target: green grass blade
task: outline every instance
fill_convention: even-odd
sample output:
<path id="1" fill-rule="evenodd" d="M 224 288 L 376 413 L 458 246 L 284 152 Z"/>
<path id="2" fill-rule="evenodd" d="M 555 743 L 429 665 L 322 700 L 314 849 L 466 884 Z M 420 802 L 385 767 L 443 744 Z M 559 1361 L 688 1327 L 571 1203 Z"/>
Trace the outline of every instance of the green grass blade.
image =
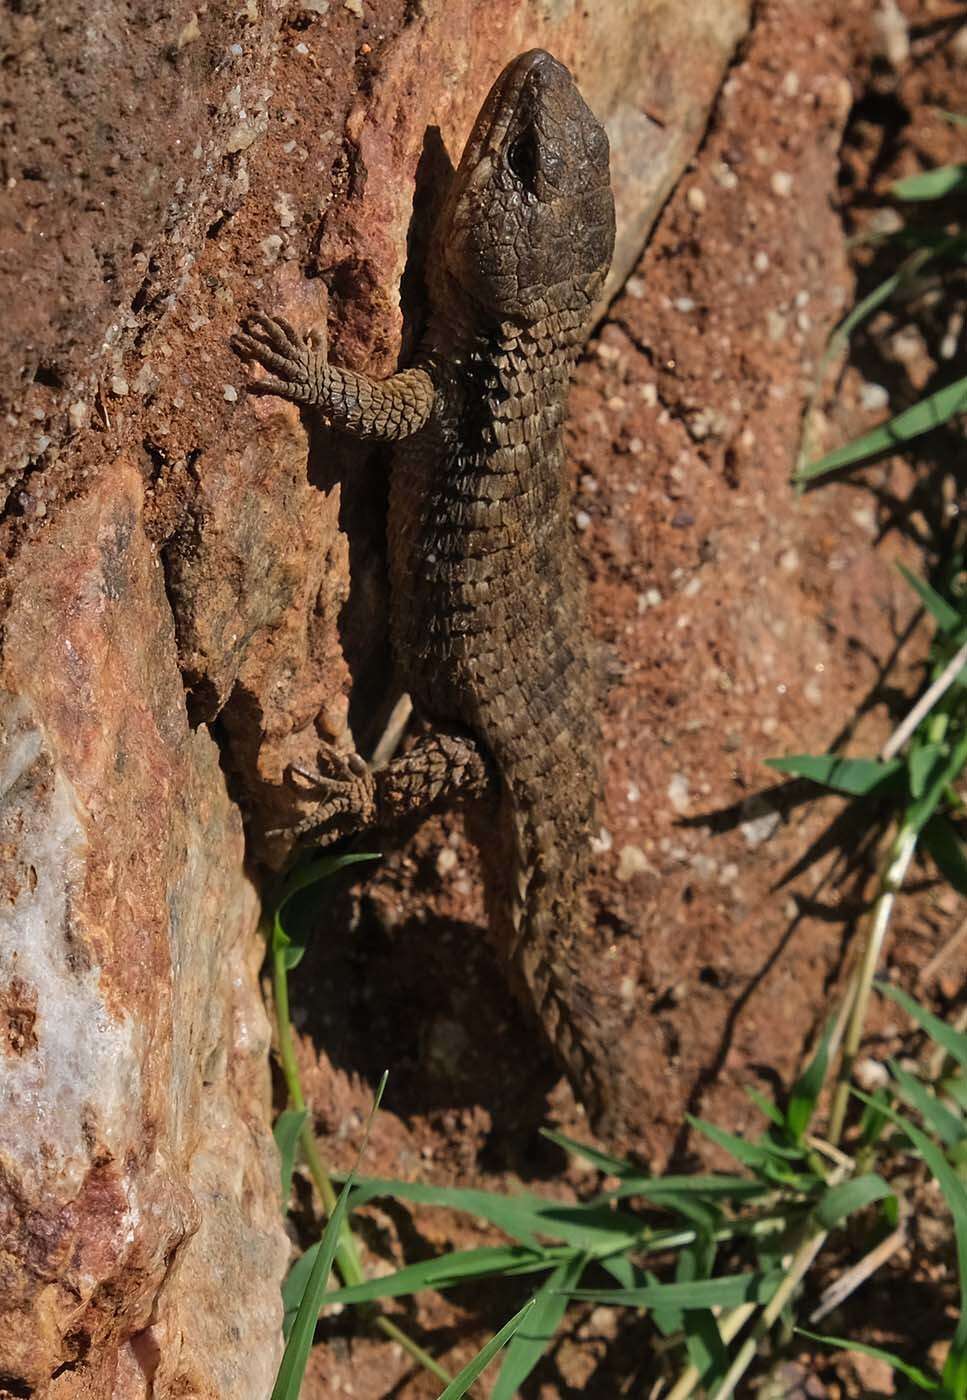
<path id="1" fill-rule="evenodd" d="M 802 1154 L 797 1150 L 782 1148 L 766 1139 L 759 1142 L 752 1142 L 723 1130 L 702 1119 L 687 1114 L 687 1121 L 701 1133 L 745 1165 L 760 1170 L 769 1165 L 781 1164 L 784 1168 L 787 1160 L 800 1158 Z"/>
<path id="2" fill-rule="evenodd" d="M 892 1000 L 907 1012 L 927 1033 L 936 1044 L 942 1047 L 951 1058 L 963 1068 L 967 1070 L 967 1035 L 956 1031 L 944 1021 L 923 1007 L 903 990 L 890 984 L 877 981 L 875 985 L 878 991 Z"/>
<path id="3" fill-rule="evenodd" d="M 951 194 L 967 190 L 967 164 L 952 164 L 933 168 L 905 178 L 893 183 L 892 193 L 895 197 L 905 201 L 925 201 L 938 199 Z"/>
<path id="4" fill-rule="evenodd" d="M 538 1235 L 560 1240 L 578 1249 L 599 1250 L 632 1247 L 648 1229 L 637 1217 L 601 1203 L 571 1206 L 530 1193 L 511 1196 L 464 1188 L 453 1188 L 394 1180 L 365 1179 L 358 1182 L 355 1199 L 358 1204 L 380 1196 L 389 1196 L 459 1210 L 489 1221 L 513 1238 L 539 1251 Z"/>
<path id="5" fill-rule="evenodd" d="M 847 1351 L 852 1351 L 884 1361 L 920 1389 L 926 1391 L 936 1391 L 941 1387 L 939 1379 L 883 1349 L 844 1338 L 819 1334 L 798 1327 L 794 1329 L 797 1334 L 819 1343 Z"/>
<path id="6" fill-rule="evenodd" d="M 728 1369 L 729 1359 L 727 1350 L 721 1336 L 715 1316 L 710 1310 L 691 1310 L 686 1313 L 683 1325 L 686 1349 L 690 1362 L 697 1372 L 706 1391 L 723 1379 Z"/>
<path id="7" fill-rule="evenodd" d="M 755 1178 L 724 1174 L 712 1175 L 652 1177 L 629 1177 L 616 1188 L 598 1199 L 620 1199 L 640 1195 L 654 1205 L 675 1210 L 677 1201 L 686 1201 L 694 1197 L 711 1202 L 725 1198 L 733 1202 L 757 1199 L 768 1193 L 771 1188 Z"/>
<path id="8" fill-rule="evenodd" d="M 325 1296 L 326 1287 L 341 1234 L 348 1198 L 352 1187 L 353 1177 L 351 1172 L 338 1197 L 336 1206 L 327 1223 L 294 1321 L 288 1336 L 283 1357 L 271 1395 L 271 1400 L 298 1400 L 305 1369 L 312 1343 L 317 1317 Z"/>
<path id="9" fill-rule="evenodd" d="M 904 1100 L 919 1113 L 925 1124 L 947 1148 L 953 1148 L 967 1139 L 967 1128 L 962 1119 L 933 1096 L 923 1082 L 891 1060 L 889 1066 Z"/>
<path id="10" fill-rule="evenodd" d="M 299 1136 L 308 1117 L 307 1110 L 284 1109 L 279 1115 L 272 1130 L 280 1157 L 282 1211 L 286 1215 L 291 1188 L 291 1184 Z"/>
<path id="11" fill-rule="evenodd" d="M 945 816 L 935 816 L 926 823 L 921 836 L 922 842 L 944 877 L 959 893 L 967 895 L 967 854 L 956 830 Z"/>
<path id="12" fill-rule="evenodd" d="M 880 791 L 892 783 L 903 770 L 903 762 L 897 758 L 886 763 L 871 759 L 851 759 L 830 755 L 791 755 L 766 760 L 767 765 L 775 770 L 789 775 L 805 777 L 821 785 L 852 796 L 866 796 Z"/>
<path id="13" fill-rule="evenodd" d="M 880 426 L 804 467 L 795 479 L 800 483 L 807 482 L 840 468 L 876 459 L 896 452 L 907 442 L 941 425 L 956 415 L 967 410 L 967 376 L 936 391 Z"/>
<path id="14" fill-rule="evenodd" d="M 875 1201 L 893 1196 L 892 1188 L 878 1174 L 870 1173 L 846 1181 L 827 1190 L 820 1200 L 815 1210 L 816 1221 L 826 1230 L 831 1230 L 854 1212 Z"/>
<path id="15" fill-rule="evenodd" d="M 490 1400 L 512 1400 L 518 1389 L 533 1370 L 547 1350 L 556 1333 L 568 1304 L 567 1292 L 578 1284 L 587 1263 L 587 1256 L 576 1254 L 571 1259 L 561 1263 L 544 1283 L 533 1299 L 535 1305 L 526 1325 L 519 1328 L 509 1346 L 496 1383 Z"/>
<path id="16" fill-rule="evenodd" d="M 955 1334 L 944 1370 L 944 1382 L 948 1382 L 949 1375 L 967 1372 L 967 1190 L 938 1145 L 906 1117 L 890 1106 L 879 1103 L 878 1107 L 902 1131 L 922 1157 L 935 1178 L 953 1218 L 960 1294 L 960 1312 Z M 853 1092 L 861 1101 L 867 1102 L 869 1097 L 854 1088 Z"/>
<path id="17" fill-rule="evenodd" d="M 271 1400 L 298 1400 L 300 1389 L 314 1334 L 316 1323 L 324 1297 L 334 1258 L 341 1239 L 344 1219 L 355 1176 L 355 1166 L 347 1178 L 324 1230 L 296 1316 L 287 1339 L 282 1360 L 271 1395 Z M 388 1075 L 385 1071 L 376 1092 L 360 1155 L 365 1148 L 370 1128 L 383 1094 Z"/>
<path id="18" fill-rule="evenodd" d="M 792 1140 L 798 1144 L 802 1142 L 803 1136 L 813 1116 L 827 1074 L 829 1045 L 836 1020 L 831 1018 L 824 1031 L 814 1056 L 794 1085 L 789 1100 L 785 1115 L 785 1126 Z"/>
<path id="19" fill-rule="evenodd" d="M 941 632 L 948 633 L 956 629 L 960 624 L 962 619 L 958 611 L 953 607 L 925 581 L 920 579 L 901 563 L 897 566 L 902 576 L 918 595 L 926 608 L 937 624 Z"/>
<path id="20" fill-rule="evenodd" d="M 745 1094 L 766 1118 L 774 1125 L 781 1128 L 785 1126 L 785 1118 L 777 1106 L 752 1086 L 743 1086 Z"/>
<path id="21" fill-rule="evenodd" d="M 683 1283 L 649 1284 L 632 1289 L 572 1290 L 570 1296 L 610 1305 L 653 1308 L 672 1307 L 686 1309 L 703 1309 L 717 1306 L 730 1307 L 747 1302 L 768 1302 L 784 1277 L 780 1270 L 768 1273 L 749 1273 Z"/>
<path id="22" fill-rule="evenodd" d="M 522 1246 L 495 1246 L 454 1252 L 406 1266 L 389 1275 L 367 1279 L 362 1283 L 327 1292 L 325 1303 L 358 1304 L 386 1298 L 405 1296 L 430 1288 L 442 1291 L 472 1280 L 498 1275 L 508 1276 L 553 1269 L 556 1265 L 572 1256 L 572 1251 L 537 1253 Z"/>
<path id="23" fill-rule="evenodd" d="M 573 1139 L 560 1132 L 546 1128 L 541 1128 L 540 1132 L 543 1137 L 559 1146 L 568 1153 L 581 1157 L 590 1162 L 605 1174 L 621 1176 L 638 1171 L 633 1165 L 625 1160 L 608 1155 L 593 1147 Z"/>
<path id="24" fill-rule="evenodd" d="M 536 1299 L 531 1299 L 515 1314 L 441 1393 L 437 1400 L 457 1400 L 465 1394 L 502 1348 L 516 1333 L 529 1313 L 533 1310 L 536 1304 Z"/>

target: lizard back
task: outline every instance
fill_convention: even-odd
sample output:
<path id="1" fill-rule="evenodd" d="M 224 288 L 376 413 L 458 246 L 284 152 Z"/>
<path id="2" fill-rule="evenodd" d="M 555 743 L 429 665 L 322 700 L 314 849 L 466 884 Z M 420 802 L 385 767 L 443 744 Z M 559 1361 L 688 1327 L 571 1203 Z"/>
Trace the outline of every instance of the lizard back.
<path id="1" fill-rule="evenodd" d="M 441 218 L 431 270 L 432 316 L 419 364 L 434 380 L 436 408 L 426 428 L 396 445 L 388 508 L 392 635 L 401 679 L 419 711 L 431 721 L 463 727 L 484 744 L 500 776 L 499 820 L 478 819 L 474 832 L 485 863 L 493 936 L 520 998 L 531 1004 L 584 1097 L 600 1097 L 611 1074 L 602 1072 L 599 1018 L 572 970 L 570 951 L 586 919 L 583 894 L 599 786 L 597 691 L 591 665 L 583 572 L 577 555 L 563 437 L 570 376 L 610 261 L 614 232 L 606 137 L 564 66 L 539 51 L 516 60 L 499 78 L 474 128 Z"/>

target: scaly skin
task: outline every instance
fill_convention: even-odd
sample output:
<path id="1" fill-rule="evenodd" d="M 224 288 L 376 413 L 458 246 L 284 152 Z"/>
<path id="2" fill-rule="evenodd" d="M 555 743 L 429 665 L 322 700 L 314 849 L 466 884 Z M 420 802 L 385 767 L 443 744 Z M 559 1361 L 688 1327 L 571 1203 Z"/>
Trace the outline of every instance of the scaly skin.
<path id="1" fill-rule="evenodd" d="M 329 365 L 324 348 L 308 347 L 285 322 L 257 315 L 234 346 L 273 375 L 251 386 L 319 409 L 332 426 L 361 437 L 395 440 L 388 523 L 392 634 L 399 681 L 435 732 L 374 775 L 358 761 L 328 759 L 315 785 L 321 802 L 311 824 L 334 833 L 442 801 L 475 799 L 467 809 L 485 861 L 493 935 L 518 996 L 535 1010 L 575 1087 L 600 1126 L 616 1117 L 620 1101 L 619 1022 L 614 1009 L 599 1005 L 577 977 L 575 947 L 587 926 L 583 895 L 599 781 L 599 740 L 581 567 L 575 549 L 562 434 L 570 375 L 610 264 L 615 234 L 607 139 L 564 66 L 540 50 L 515 59 L 498 78 L 477 120 L 439 221 L 430 268 L 431 314 L 425 342 L 412 368 L 381 382 Z"/>

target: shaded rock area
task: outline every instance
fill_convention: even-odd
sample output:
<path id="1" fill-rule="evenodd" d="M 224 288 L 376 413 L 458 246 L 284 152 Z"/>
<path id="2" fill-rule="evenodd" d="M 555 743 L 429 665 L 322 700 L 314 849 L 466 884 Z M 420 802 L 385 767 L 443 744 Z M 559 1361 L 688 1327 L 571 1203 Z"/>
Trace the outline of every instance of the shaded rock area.
<path id="1" fill-rule="evenodd" d="M 389 700 L 382 552 L 382 463 L 305 430 L 294 413 L 247 400 L 226 340 L 241 313 L 262 303 L 305 326 L 329 318 L 335 359 L 383 373 L 418 334 L 422 303 L 418 264 L 443 178 L 492 79 L 512 53 L 542 43 L 572 65 L 613 136 L 620 225 L 615 288 L 702 135 L 718 85 L 748 20 L 748 0 L 680 7 L 642 0 L 585 9 L 571 4 L 310 4 L 64 3 L 53 9 L 25 0 L 1 17 L 0 166 L 4 184 L 0 279 L 6 333 L 0 355 L 3 580 L 0 737 L 3 900 L 0 906 L 0 1385 L 16 1395 L 265 1397 L 279 1356 L 280 1284 L 287 1256 L 269 1126 L 268 1027 L 258 990 L 257 896 L 246 869 L 243 817 L 262 856 L 261 832 L 293 816 L 286 764 L 313 761 L 320 738 L 348 746 L 349 693 L 359 744 L 375 736 Z M 366 1084 L 322 1063 L 308 1075 L 322 1121 L 350 1137 Z M 427 1062 L 474 1073 L 473 1016 L 427 1028 Z M 421 889 L 404 895 L 417 926 L 430 906 Z M 504 1004 L 491 969 L 482 970 L 482 996 Z M 338 1064 L 340 1035 L 313 1027 Z M 462 922 L 479 912 L 458 882 Z M 467 990 L 449 968 L 454 998 Z"/>

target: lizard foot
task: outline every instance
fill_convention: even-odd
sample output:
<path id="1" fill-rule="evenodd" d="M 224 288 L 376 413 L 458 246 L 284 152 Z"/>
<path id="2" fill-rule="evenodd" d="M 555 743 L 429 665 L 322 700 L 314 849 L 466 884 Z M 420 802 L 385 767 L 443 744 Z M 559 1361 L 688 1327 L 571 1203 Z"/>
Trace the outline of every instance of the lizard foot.
<path id="1" fill-rule="evenodd" d="M 349 833 L 375 824 L 377 812 L 375 778 L 365 761 L 356 753 L 345 756 L 323 749 L 320 753 L 320 769 L 311 770 L 292 763 L 287 770 L 289 781 L 316 802 L 312 812 L 291 829 L 299 837 L 311 834 L 324 846 Z"/>
<path id="2" fill-rule="evenodd" d="M 272 318 L 258 311 L 247 319 L 242 330 L 231 337 L 230 346 L 245 361 L 258 363 L 270 376 L 250 382 L 247 387 L 249 392 L 275 395 L 299 403 L 315 403 L 327 363 L 324 337 L 316 329 L 310 334 L 309 343 L 283 318 Z"/>

